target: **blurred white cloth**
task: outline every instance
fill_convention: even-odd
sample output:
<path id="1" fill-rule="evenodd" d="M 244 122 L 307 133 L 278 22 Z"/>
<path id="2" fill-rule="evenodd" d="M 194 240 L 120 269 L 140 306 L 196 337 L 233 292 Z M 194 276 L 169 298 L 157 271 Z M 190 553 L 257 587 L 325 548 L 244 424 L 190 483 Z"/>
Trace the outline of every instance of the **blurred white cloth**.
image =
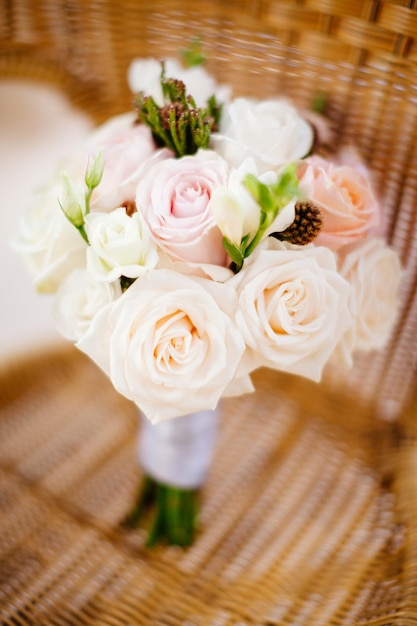
<path id="1" fill-rule="evenodd" d="M 0 323 L 0 359 L 5 360 L 12 356 L 36 349 L 52 343 L 62 341 L 54 325 L 51 313 L 52 297 L 35 293 L 31 279 L 19 255 L 11 249 L 9 241 L 18 233 L 20 216 L 31 201 L 35 189 L 48 183 L 64 157 L 77 148 L 93 125 L 91 120 L 73 108 L 63 94 L 44 85 L 28 81 L 14 80 L 2 80 L 0 84 L 0 230 L 0 273 L 2 289 Z"/>

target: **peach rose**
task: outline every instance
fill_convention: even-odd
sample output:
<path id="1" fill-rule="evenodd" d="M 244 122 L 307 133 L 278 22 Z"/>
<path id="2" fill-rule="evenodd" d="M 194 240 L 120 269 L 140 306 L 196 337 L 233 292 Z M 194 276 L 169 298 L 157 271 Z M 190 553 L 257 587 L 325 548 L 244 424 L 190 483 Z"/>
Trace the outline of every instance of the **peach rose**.
<path id="1" fill-rule="evenodd" d="M 323 245 L 335 250 L 364 236 L 370 231 L 377 228 L 381 219 L 379 203 L 372 188 L 369 175 L 363 165 L 358 163 L 358 166 L 331 163 L 319 157 L 312 157 L 305 160 L 300 166 L 298 175 L 300 180 L 300 187 L 306 197 L 319 206 L 322 212 L 323 220 L 323 227 L 316 241 L 317 245 Z"/>

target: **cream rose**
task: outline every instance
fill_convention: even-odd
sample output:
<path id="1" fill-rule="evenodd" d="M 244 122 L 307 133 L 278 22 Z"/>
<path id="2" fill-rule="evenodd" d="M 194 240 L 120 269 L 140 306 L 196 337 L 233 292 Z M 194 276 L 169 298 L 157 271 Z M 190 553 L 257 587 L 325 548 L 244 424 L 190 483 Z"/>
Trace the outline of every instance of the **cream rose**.
<path id="1" fill-rule="evenodd" d="M 37 195 L 33 204 L 21 218 L 19 235 L 12 243 L 13 248 L 21 254 L 26 265 L 34 280 L 36 288 L 41 292 L 55 292 L 59 285 L 72 270 L 85 266 L 85 258 L 87 245 L 77 230 L 68 220 L 63 213 L 59 205 L 59 199 L 61 191 L 60 186 L 54 186 L 47 190 Z"/>
<path id="2" fill-rule="evenodd" d="M 201 66 L 196 66 L 185 68 L 175 59 L 169 58 L 165 62 L 165 74 L 166 78 L 173 78 L 183 81 L 187 89 L 187 94 L 191 94 L 195 100 L 198 107 L 204 107 L 211 96 L 215 95 L 219 102 L 224 102 L 230 99 L 231 88 L 226 85 L 219 85 L 209 73 Z M 146 95 L 152 96 L 160 107 L 164 104 L 162 89 L 160 84 L 161 72 L 161 63 L 155 59 L 151 58 L 140 58 L 133 61 L 129 67 L 128 72 L 128 83 L 131 90 L 135 93 L 142 92 Z"/>
<path id="3" fill-rule="evenodd" d="M 380 207 L 371 185 L 370 178 L 362 164 L 355 167 L 348 165 L 331 163 L 319 157 L 311 157 L 302 163 L 299 170 L 300 186 L 306 197 L 316 203 L 321 209 L 323 220 L 323 226 L 315 244 L 327 246 L 335 250 L 365 235 L 371 230 L 377 228 L 380 222 Z"/>
<path id="4" fill-rule="evenodd" d="M 211 134 L 211 146 L 217 151 L 234 167 L 238 167 L 243 160 L 250 156 L 254 158 L 260 173 L 276 168 L 284 163 L 305 157 L 311 149 L 314 137 L 312 127 L 300 116 L 295 108 L 283 100 L 272 100 L 258 101 L 250 99 L 238 98 L 225 107 L 221 120 L 219 133 Z"/>
<path id="5" fill-rule="evenodd" d="M 78 269 L 69 274 L 57 291 L 53 311 L 55 322 L 60 332 L 68 339 L 77 342 L 88 329 L 94 316 L 105 306 L 122 295 L 119 281 L 112 283 L 107 283 L 96 281 L 89 272 L 83 269 Z"/>
<path id="6" fill-rule="evenodd" d="M 337 272 L 334 254 L 326 248 L 307 246 L 301 248 L 283 244 L 271 238 L 261 244 L 242 269 L 229 283 L 234 282 L 238 293 L 239 307 L 236 316 L 236 324 L 241 331 L 248 347 L 245 357 L 245 365 L 248 371 L 261 366 L 265 366 L 295 374 L 319 381 L 325 364 L 340 339 L 352 322 L 348 307 L 349 285 Z"/>
<path id="7" fill-rule="evenodd" d="M 126 210 L 121 207 L 109 213 L 90 213 L 85 218 L 85 227 L 90 245 L 87 250 L 87 269 L 95 279 L 111 282 L 123 276 L 130 278 L 136 278 L 157 265 L 159 256 L 155 244 L 151 238 L 149 229 L 140 213 L 136 212 L 131 217 L 126 214 Z"/>
<path id="8" fill-rule="evenodd" d="M 368 237 L 344 248 L 340 258 L 340 274 L 351 284 L 351 292 L 349 303 L 353 318 L 355 323 L 344 336 L 340 347 L 348 357 L 354 350 L 367 351 L 374 349 L 382 349 L 389 339 L 397 318 L 399 304 L 398 293 L 401 275 L 401 269 L 398 255 L 379 238 Z"/>
<path id="9" fill-rule="evenodd" d="M 209 150 L 200 150 L 197 154 L 176 159 L 167 159 L 162 162 L 150 161 L 144 166 L 141 179 L 137 188 L 136 200 L 137 208 L 143 215 L 157 244 L 171 256 L 178 259 L 198 263 L 224 266 L 227 262 L 227 256 L 222 244 L 222 234 L 216 224 L 211 207 L 211 199 L 215 188 L 226 183 L 228 175 L 228 167 L 225 161 L 215 153 Z"/>
<path id="10" fill-rule="evenodd" d="M 232 321 L 237 303 L 236 293 L 225 285 L 209 280 L 186 276 L 167 270 L 150 271 L 133 283 L 119 299 L 96 315 L 88 331 L 76 345 L 87 354 L 107 373 L 118 391 L 135 402 L 153 423 L 204 409 L 214 409 L 226 388 L 236 378 L 241 379 L 238 369 L 245 346 L 241 335 Z"/>

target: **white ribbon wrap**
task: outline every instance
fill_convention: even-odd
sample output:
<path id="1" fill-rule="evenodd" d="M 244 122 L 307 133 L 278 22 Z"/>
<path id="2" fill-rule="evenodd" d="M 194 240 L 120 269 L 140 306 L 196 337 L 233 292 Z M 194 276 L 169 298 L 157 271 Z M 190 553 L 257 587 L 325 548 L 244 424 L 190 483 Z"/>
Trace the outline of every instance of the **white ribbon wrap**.
<path id="1" fill-rule="evenodd" d="M 216 440 L 218 420 L 218 411 L 207 410 L 194 413 L 153 425 L 147 418 L 143 416 L 139 436 L 138 454 L 140 463 L 146 474 L 163 484 L 184 489 L 194 489 L 202 485 L 212 460 Z"/>

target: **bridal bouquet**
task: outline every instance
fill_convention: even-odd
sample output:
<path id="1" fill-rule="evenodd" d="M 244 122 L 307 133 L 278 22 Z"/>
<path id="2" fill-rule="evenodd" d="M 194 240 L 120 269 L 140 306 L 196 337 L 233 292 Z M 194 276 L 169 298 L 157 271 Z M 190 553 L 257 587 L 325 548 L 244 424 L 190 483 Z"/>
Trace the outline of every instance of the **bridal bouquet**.
<path id="1" fill-rule="evenodd" d="M 218 84 L 201 66 L 185 68 L 173 60 L 140 59 L 131 64 L 128 79 L 135 96 L 135 111 L 111 119 L 91 134 L 82 152 L 69 159 L 64 173 L 40 196 L 22 220 L 21 233 L 15 244 L 26 260 L 39 292 L 55 292 L 54 311 L 59 330 L 103 369 L 119 392 L 137 404 L 144 417 L 140 453 L 146 476 L 145 489 L 129 521 L 136 520 L 148 498 L 160 504 L 149 543 L 161 536 L 184 546 L 191 541 L 195 511 L 195 495 L 209 465 L 217 405 L 222 397 L 251 392 L 251 372 L 262 365 L 319 381 L 325 364 L 332 361 L 350 366 L 355 351 L 381 348 L 388 341 L 396 316 L 400 266 L 396 254 L 384 243 L 381 208 L 368 170 L 353 147 L 345 147 L 328 156 L 329 132 L 322 116 L 297 109 L 284 98 L 258 100 L 232 97 L 230 87 Z"/>

